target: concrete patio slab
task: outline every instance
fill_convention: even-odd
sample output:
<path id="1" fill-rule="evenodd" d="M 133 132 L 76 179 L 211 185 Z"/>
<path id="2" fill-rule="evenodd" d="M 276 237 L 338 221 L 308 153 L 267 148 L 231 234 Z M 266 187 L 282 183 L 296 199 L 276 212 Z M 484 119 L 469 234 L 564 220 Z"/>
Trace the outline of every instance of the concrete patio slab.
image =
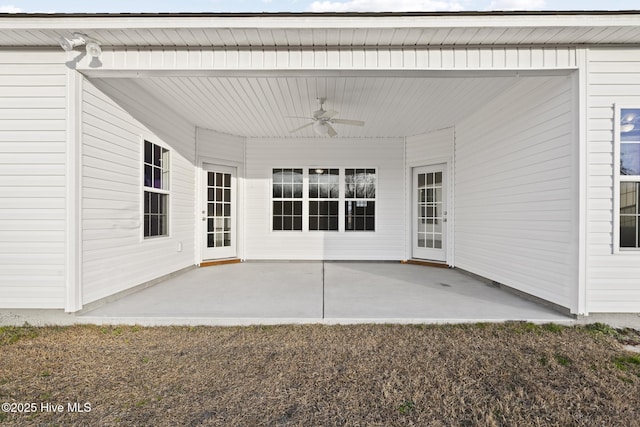
<path id="1" fill-rule="evenodd" d="M 215 266 L 190 271 L 76 317 L 77 323 L 163 325 L 175 324 L 196 325 L 233 325 L 299 323 L 449 323 L 519 320 L 538 322 L 570 323 L 574 320 L 551 309 L 491 286 L 455 270 L 385 262 L 247 262 L 240 264 Z"/>
<path id="2" fill-rule="evenodd" d="M 216 266 L 196 269 L 98 308 L 78 317 L 83 318 L 120 318 L 259 318 L 296 319 L 316 319 L 322 317 L 322 262 L 292 262 L 290 263 L 247 263 Z"/>
<path id="3" fill-rule="evenodd" d="M 525 320 L 539 322 L 563 322 L 571 319 L 548 307 L 532 302 L 493 286 L 488 285 L 457 270 L 393 263 L 339 263 L 325 263 L 325 317 L 345 319 L 415 319 L 444 322 Z"/>

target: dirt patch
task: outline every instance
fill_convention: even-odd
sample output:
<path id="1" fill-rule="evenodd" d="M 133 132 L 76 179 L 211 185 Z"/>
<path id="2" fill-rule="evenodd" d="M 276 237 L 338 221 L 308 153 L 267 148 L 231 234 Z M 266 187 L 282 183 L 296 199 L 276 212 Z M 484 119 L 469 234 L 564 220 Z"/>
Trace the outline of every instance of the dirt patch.
<path id="1" fill-rule="evenodd" d="M 27 413 L 0 412 L 0 425 L 115 425 L 326 426 L 337 425 L 362 426 L 427 425 L 431 426 L 596 425 L 640 425 L 640 356 L 625 351 L 615 336 L 596 328 L 511 323 L 444 326 L 361 325 L 349 326 L 210 327 L 164 327 L 160 328 L 87 326 L 34 328 L 19 332 L 17 340 L 5 335 L 0 344 L 0 402 L 37 405 L 37 410 Z"/>

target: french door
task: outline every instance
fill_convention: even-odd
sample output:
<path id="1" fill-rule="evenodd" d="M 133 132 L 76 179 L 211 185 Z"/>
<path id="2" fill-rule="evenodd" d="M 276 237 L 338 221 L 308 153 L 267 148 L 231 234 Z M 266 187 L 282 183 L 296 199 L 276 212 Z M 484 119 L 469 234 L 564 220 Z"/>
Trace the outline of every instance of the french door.
<path id="1" fill-rule="evenodd" d="M 413 228 L 412 232 L 413 238 L 413 247 L 412 254 L 414 258 L 446 262 L 447 232 L 446 222 L 447 218 L 447 212 L 446 163 L 432 166 L 413 168 Z"/>
<path id="2" fill-rule="evenodd" d="M 203 194 L 202 222 L 203 220 L 202 235 L 203 245 L 202 256 L 203 260 L 236 257 L 236 180 L 236 169 L 231 167 L 208 164 L 203 164 L 203 171 Z"/>

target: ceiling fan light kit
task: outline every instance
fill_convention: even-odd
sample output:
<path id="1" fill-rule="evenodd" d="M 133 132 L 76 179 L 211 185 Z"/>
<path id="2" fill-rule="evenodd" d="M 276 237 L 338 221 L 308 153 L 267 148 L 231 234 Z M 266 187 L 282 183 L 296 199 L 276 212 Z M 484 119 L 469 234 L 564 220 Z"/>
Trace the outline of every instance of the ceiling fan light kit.
<path id="1" fill-rule="evenodd" d="M 313 113 L 312 117 L 308 118 L 311 122 L 290 131 L 291 134 L 307 127 L 312 126 L 315 133 L 321 136 L 328 136 L 333 137 L 337 135 L 337 131 L 333 128 L 332 124 L 341 124 L 355 126 L 364 126 L 365 122 L 357 120 L 339 119 L 335 118 L 338 114 L 338 112 L 333 110 L 324 110 L 324 103 L 327 98 L 318 98 L 320 108 Z M 308 117 L 286 116 L 289 118 L 306 118 Z"/>

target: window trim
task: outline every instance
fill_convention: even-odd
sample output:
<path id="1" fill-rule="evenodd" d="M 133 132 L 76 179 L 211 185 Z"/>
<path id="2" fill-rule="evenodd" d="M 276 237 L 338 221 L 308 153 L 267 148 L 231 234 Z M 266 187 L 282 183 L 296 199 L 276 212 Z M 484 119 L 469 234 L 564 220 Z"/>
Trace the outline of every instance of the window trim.
<path id="1" fill-rule="evenodd" d="M 157 139 L 149 136 L 140 136 L 140 142 L 140 182 L 142 183 L 141 190 L 139 194 L 140 199 L 140 216 L 141 220 L 140 233 L 140 240 L 144 242 L 170 238 L 172 232 L 171 221 L 173 216 L 172 213 L 171 191 L 173 174 L 172 173 L 171 148 L 160 142 L 153 142 Z M 145 143 L 148 142 L 163 149 L 167 150 L 168 160 L 168 168 L 166 171 L 168 175 L 167 189 L 151 187 L 145 185 Z M 145 211 L 144 207 L 145 199 L 145 193 L 148 192 L 166 195 L 168 199 L 167 201 L 166 224 L 166 233 L 154 236 L 145 236 L 145 229 L 144 225 Z M 164 164 L 161 170 L 165 173 Z"/>
<path id="2" fill-rule="evenodd" d="M 622 109 L 640 109 L 640 103 L 634 105 L 624 104 L 614 104 L 614 145 L 613 168 L 613 254 L 636 255 L 640 254 L 640 247 L 635 248 L 629 247 L 621 247 L 620 244 L 620 194 L 621 182 L 640 182 L 640 175 L 635 175 L 629 176 L 620 174 L 621 140 L 620 136 L 621 130 L 620 128 L 621 114 Z"/>

